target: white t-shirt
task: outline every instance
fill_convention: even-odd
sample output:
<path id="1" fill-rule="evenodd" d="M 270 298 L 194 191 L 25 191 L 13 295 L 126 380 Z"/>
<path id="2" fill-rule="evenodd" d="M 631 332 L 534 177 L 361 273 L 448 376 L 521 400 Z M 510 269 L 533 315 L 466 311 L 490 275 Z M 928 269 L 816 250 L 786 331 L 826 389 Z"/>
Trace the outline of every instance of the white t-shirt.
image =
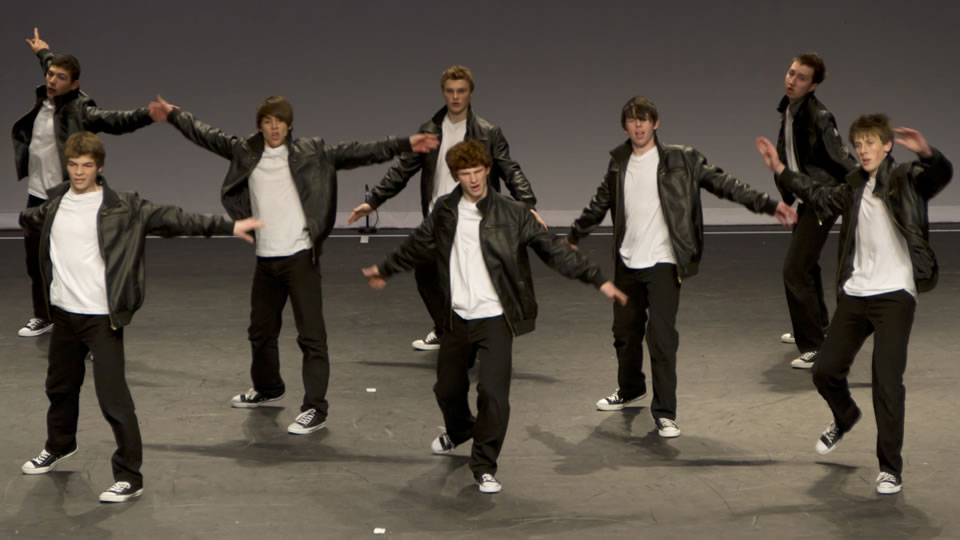
<path id="1" fill-rule="evenodd" d="M 660 263 L 676 263 L 669 233 L 662 210 L 657 181 L 657 170 L 659 163 L 659 152 L 655 149 L 651 149 L 641 156 L 631 154 L 625 175 L 623 196 L 626 224 L 625 235 L 621 243 L 619 253 L 626 267 L 635 269 L 648 268 Z"/>
<path id="2" fill-rule="evenodd" d="M 464 140 L 466 132 L 466 119 L 456 123 L 451 122 L 448 116 L 445 116 L 442 125 L 442 134 L 437 163 L 432 196 L 429 208 L 431 212 L 437 199 L 451 192 L 459 184 L 450 171 L 446 161 L 446 154 L 449 149 Z"/>
<path id="3" fill-rule="evenodd" d="M 62 165 L 56 142 L 54 131 L 54 106 L 49 100 L 45 100 L 40 108 L 34 121 L 29 150 L 28 173 L 28 194 L 46 200 L 47 196 L 46 191 L 63 183 Z"/>
<path id="4" fill-rule="evenodd" d="M 852 276 L 844 282 L 843 289 L 846 294 L 860 297 L 878 295 L 903 290 L 909 293 L 916 299 L 917 294 L 912 265 L 905 237 L 900 233 L 882 200 L 873 194 L 877 180 L 871 177 L 865 186 L 860 206 L 855 234 L 855 252 Z"/>
<path id="5" fill-rule="evenodd" d="M 256 255 L 263 257 L 276 257 L 287 256 L 313 247 L 306 221 L 301 200 L 289 166 L 289 150 L 285 144 L 275 148 L 266 147 L 259 162 L 248 180 L 250 188 L 252 213 L 264 223 L 264 227 L 256 231 Z"/>
<path id="6" fill-rule="evenodd" d="M 454 242 L 452 247 L 449 264 L 450 268 L 450 282 L 453 310 L 462 318 L 466 320 L 494 317 L 503 314 L 503 309 L 482 256 L 479 233 L 482 215 L 475 204 L 461 198 L 458 207 L 458 219 Z"/>
<path id="7" fill-rule="evenodd" d="M 794 172 L 800 172 L 797 158 L 794 138 L 793 121 L 793 117 L 790 104 L 788 105 L 785 112 L 784 136 L 785 138 L 785 150 L 787 161 L 787 167 Z"/>
<path id="8" fill-rule="evenodd" d="M 103 190 L 77 195 L 71 189 L 63 196 L 51 226 L 50 241 L 50 254 L 53 272 L 50 294 L 51 304 L 71 313 L 94 315 L 109 315 L 105 275 L 105 265 L 100 250 L 97 219 L 103 198 Z"/>

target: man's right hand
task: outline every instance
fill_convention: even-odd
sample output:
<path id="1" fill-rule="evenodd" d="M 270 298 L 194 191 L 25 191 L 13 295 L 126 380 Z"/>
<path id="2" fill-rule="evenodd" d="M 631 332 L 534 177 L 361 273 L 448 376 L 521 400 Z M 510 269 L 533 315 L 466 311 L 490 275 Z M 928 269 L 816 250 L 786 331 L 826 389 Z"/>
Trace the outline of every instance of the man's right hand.
<path id="1" fill-rule="evenodd" d="M 758 137 L 755 141 L 756 146 L 762 157 L 765 164 L 770 170 L 776 174 L 780 174 L 785 169 L 785 165 L 780 160 L 775 146 L 770 140 L 764 137 Z"/>
<path id="2" fill-rule="evenodd" d="M 148 106 L 149 115 L 154 122 L 166 122 L 169 114 L 174 110 L 179 109 L 179 107 L 169 103 L 158 94 L 155 101 L 151 102 Z"/>
<path id="3" fill-rule="evenodd" d="M 34 29 L 34 35 L 33 39 L 27 38 L 26 42 L 33 52 L 35 54 L 41 50 L 50 48 L 49 44 L 43 40 L 39 38 L 38 28 L 36 26 Z"/>
<path id="4" fill-rule="evenodd" d="M 373 266 L 362 268 L 362 272 L 365 278 L 367 279 L 370 286 L 375 289 L 384 289 L 386 286 L 386 279 L 381 275 L 377 265 L 373 265 Z"/>
<path id="5" fill-rule="evenodd" d="M 353 223 L 360 219 L 369 215 L 375 210 L 370 204 L 365 202 L 358 206 L 353 209 L 350 215 L 347 220 L 348 225 Z"/>

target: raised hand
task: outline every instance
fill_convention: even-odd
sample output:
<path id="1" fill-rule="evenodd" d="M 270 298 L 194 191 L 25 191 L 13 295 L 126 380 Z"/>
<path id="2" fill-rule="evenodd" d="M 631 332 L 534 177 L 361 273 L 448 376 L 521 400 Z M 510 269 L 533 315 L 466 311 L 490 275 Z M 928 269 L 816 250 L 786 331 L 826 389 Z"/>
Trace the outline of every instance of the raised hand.
<path id="1" fill-rule="evenodd" d="M 251 217 L 251 218 L 242 219 L 234 223 L 233 235 L 243 239 L 249 243 L 253 244 L 255 240 L 253 236 L 249 233 L 264 226 L 263 222 L 256 218 Z"/>
<path id="2" fill-rule="evenodd" d="M 755 141 L 756 146 L 762 157 L 766 166 L 773 172 L 776 174 L 780 174 L 785 169 L 785 165 L 780 160 L 777 154 L 776 148 L 772 142 L 765 137 L 757 137 Z"/>
<path id="3" fill-rule="evenodd" d="M 905 127 L 898 127 L 893 130 L 899 137 L 895 138 L 895 142 L 904 146 L 909 150 L 918 154 L 924 157 L 929 157 L 933 154 L 925 138 L 919 131 Z"/>
<path id="4" fill-rule="evenodd" d="M 414 152 L 421 153 L 426 153 L 439 147 L 439 140 L 437 135 L 421 133 L 420 134 L 410 135 L 409 140 Z"/>
<path id="5" fill-rule="evenodd" d="M 148 106 L 148 111 L 151 118 L 154 122 L 166 122 L 170 112 L 180 108 L 169 103 L 159 95 L 157 95 L 156 100 L 152 102 Z"/>
<path id="6" fill-rule="evenodd" d="M 600 290 L 607 298 L 616 302 L 623 306 L 627 304 L 628 299 L 627 295 L 620 290 L 610 281 L 606 281 L 600 288 Z"/>
<path id="7" fill-rule="evenodd" d="M 374 211 L 373 207 L 368 203 L 362 203 L 362 204 L 354 208 L 351 213 L 347 220 L 348 225 L 353 223 L 360 219 L 369 215 Z"/>
<path id="8" fill-rule="evenodd" d="M 50 48 L 49 44 L 43 40 L 39 38 L 38 28 L 36 26 L 34 29 L 34 35 L 33 39 L 27 38 L 26 42 L 33 52 L 36 53 L 41 50 Z"/>
<path id="9" fill-rule="evenodd" d="M 533 215 L 536 221 L 542 226 L 544 230 L 548 230 L 548 226 L 535 209 L 531 208 L 530 211 Z"/>
<path id="10" fill-rule="evenodd" d="M 362 268 L 362 272 L 365 278 L 367 279 L 370 286 L 375 289 L 384 289 L 386 286 L 386 280 L 382 276 L 377 265 L 373 265 L 373 266 Z"/>
<path id="11" fill-rule="evenodd" d="M 798 216 L 791 206 L 787 205 L 783 201 L 779 201 L 774 214 L 776 218 L 784 227 L 789 227 L 798 221 Z"/>

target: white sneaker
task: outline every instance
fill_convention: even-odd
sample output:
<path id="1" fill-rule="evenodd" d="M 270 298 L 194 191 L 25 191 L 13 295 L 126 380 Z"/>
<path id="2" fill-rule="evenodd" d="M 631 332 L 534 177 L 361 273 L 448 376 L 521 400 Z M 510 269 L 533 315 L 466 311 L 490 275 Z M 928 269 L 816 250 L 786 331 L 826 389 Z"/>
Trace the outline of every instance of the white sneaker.
<path id="1" fill-rule="evenodd" d="M 434 454 L 440 454 L 438 455 L 449 454 L 455 447 L 455 446 L 447 433 L 444 432 L 431 442 L 431 449 Z"/>
<path id="2" fill-rule="evenodd" d="M 876 481 L 876 491 L 880 494 L 895 494 L 901 492 L 902 488 L 902 481 L 892 474 L 887 472 L 880 472 Z"/>
<path id="3" fill-rule="evenodd" d="M 787 333 L 783 334 L 782 334 L 780 338 L 781 342 L 787 344 L 795 344 L 796 341 L 794 336 L 791 331 Z"/>
<path id="4" fill-rule="evenodd" d="M 666 438 L 673 438 L 678 437 L 681 433 L 676 421 L 665 418 L 658 418 L 656 421 L 659 436 Z"/>
<path id="5" fill-rule="evenodd" d="M 293 423 L 288 426 L 288 434 L 305 435 L 326 427 L 325 419 L 321 419 L 316 409 L 310 408 L 298 415 Z"/>
<path id="6" fill-rule="evenodd" d="M 487 493 L 489 494 L 501 492 L 502 487 L 501 483 L 491 474 L 483 474 L 478 481 L 479 491 L 483 493 Z"/>
<path id="7" fill-rule="evenodd" d="M 136 489 L 128 482 L 122 481 L 114 483 L 110 488 L 100 494 L 99 498 L 100 502 L 114 503 L 125 502 L 129 500 L 140 496 L 144 492 L 142 487 Z"/>
<path id="8" fill-rule="evenodd" d="M 31 318 L 23 327 L 18 330 L 18 336 L 23 337 L 34 337 L 52 331 L 53 327 L 53 323 L 47 319 L 35 318 Z"/>
<path id="9" fill-rule="evenodd" d="M 810 351 L 801 354 L 799 357 L 791 361 L 791 367 L 795 369 L 811 369 L 814 365 L 819 351 Z"/>
<path id="10" fill-rule="evenodd" d="M 424 351 L 437 350 L 440 348 L 440 338 L 436 335 L 435 331 L 430 331 L 425 338 L 416 340 L 412 342 L 412 347 L 415 349 Z"/>

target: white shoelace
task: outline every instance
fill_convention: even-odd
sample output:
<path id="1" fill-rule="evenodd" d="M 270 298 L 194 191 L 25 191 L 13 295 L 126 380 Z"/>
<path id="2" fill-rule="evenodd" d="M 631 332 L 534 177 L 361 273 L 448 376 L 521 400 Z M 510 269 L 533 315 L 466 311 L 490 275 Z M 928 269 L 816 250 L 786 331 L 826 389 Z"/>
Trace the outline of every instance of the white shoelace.
<path id="1" fill-rule="evenodd" d="M 131 487 L 130 483 L 123 481 L 119 481 L 121 482 L 117 482 L 107 489 L 107 491 L 119 494 Z"/>
<path id="2" fill-rule="evenodd" d="M 316 409 L 309 409 L 301 414 L 295 419 L 296 423 L 300 424 L 305 426 L 311 423 L 314 418 L 316 413 Z"/>

